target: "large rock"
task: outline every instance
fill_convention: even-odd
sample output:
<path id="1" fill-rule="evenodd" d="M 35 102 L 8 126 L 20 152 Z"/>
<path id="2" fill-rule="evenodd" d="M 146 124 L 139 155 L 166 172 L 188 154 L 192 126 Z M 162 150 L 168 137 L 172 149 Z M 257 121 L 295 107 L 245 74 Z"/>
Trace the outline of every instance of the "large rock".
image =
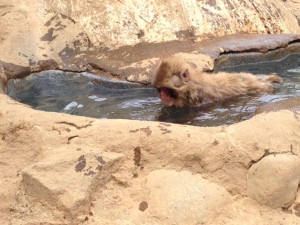
<path id="1" fill-rule="evenodd" d="M 287 182 L 282 184 L 286 188 L 294 187 L 291 197 L 295 195 L 299 168 L 295 159 L 299 154 L 299 122 L 292 112 L 286 111 L 259 115 L 250 120 L 227 127 L 205 128 L 155 122 L 116 120 L 100 120 L 63 114 L 37 111 L 13 101 L 3 94 L 0 97 L 1 104 L 0 111 L 0 163 L 1 175 L 0 198 L 2 202 L 0 206 L 0 220 L 2 224 L 74 224 L 161 224 L 166 225 L 172 222 L 177 224 L 199 222 L 210 224 L 241 224 L 241 217 L 251 218 L 261 215 L 261 219 L 242 221 L 245 224 L 267 224 L 272 220 L 275 224 L 284 221 L 299 223 L 299 218 L 293 213 L 289 215 L 251 201 L 247 197 L 247 176 L 250 166 L 250 171 L 270 156 L 266 156 L 266 149 L 277 156 L 286 155 L 289 150 L 293 152 L 292 158 L 278 160 L 282 179 Z M 280 175 L 276 182 L 267 187 L 276 189 Z M 297 202 L 289 197 L 289 205 L 293 200 L 296 209 Z M 266 168 L 276 169 L 275 163 Z M 290 192 L 282 192 L 284 196 L 290 196 Z M 272 195 L 271 202 L 278 195 Z M 97 166 L 102 166 L 101 170 L 97 171 Z"/>
<path id="2" fill-rule="evenodd" d="M 263 158 L 258 162 L 253 165 L 249 170 L 248 174 L 247 189 L 248 196 L 263 204 L 276 208 L 280 207 L 283 208 L 288 208 L 295 200 L 300 182 L 300 160 L 299 156 L 286 153 L 287 154 L 272 154 Z"/>
<path id="3" fill-rule="evenodd" d="M 221 208 L 230 201 L 230 194 L 223 187 L 202 178 L 201 175 L 192 175 L 189 171 L 181 172 L 162 170 L 158 170 L 150 173 L 147 180 L 147 186 L 149 189 L 149 200 L 148 204 L 150 213 L 154 216 L 168 220 L 170 224 L 195 224 L 208 222 L 210 218 L 218 214 Z"/>
<path id="4" fill-rule="evenodd" d="M 86 0 L 81 1 L 51 0 L 49 6 L 50 10 L 55 11 L 74 19 L 79 25 L 80 29 L 85 31 L 94 45 L 112 47 L 123 45 L 133 45 L 142 42 L 158 42 L 171 40 L 188 37 L 213 35 L 218 36 L 228 34 L 245 32 L 252 33 L 299 33 L 300 31 L 296 16 L 291 13 L 283 2 L 279 0 L 268 1 L 230 0 L 225 1 L 220 0 L 210 1 L 183 0 L 185 1 L 174 0 L 162 1 L 158 0 L 149 2 L 147 1 L 137 1 L 133 0 L 122 2 L 117 1 L 113 3 L 107 0 L 99 2 L 93 2 Z"/>
<path id="5" fill-rule="evenodd" d="M 121 154 L 106 153 L 101 150 L 95 151 L 77 151 L 73 152 L 65 149 L 61 149 L 61 154 L 58 153 L 41 161 L 22 171 L 24 189 L 27 195 L 39 202 L 50 205 L 64 211 L 66 217 L 70 219 L 74 219 L 76 214 L 88 211 L 90 202 L 94 192 L 98 189 L 104 186 L 107 181 L 111 178 L 112 173 L 116 171 L 118 167 L 118 161 L 122 158 Z"/>

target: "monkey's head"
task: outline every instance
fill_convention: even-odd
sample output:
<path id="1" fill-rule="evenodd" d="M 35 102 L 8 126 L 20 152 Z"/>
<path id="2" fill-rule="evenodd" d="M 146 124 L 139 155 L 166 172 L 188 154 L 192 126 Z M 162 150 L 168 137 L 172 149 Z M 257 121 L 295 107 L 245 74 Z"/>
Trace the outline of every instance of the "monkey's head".
<path id="1" fill-rule="evenodd" d="M 157 68 L 153 78 L 152 85 L 156 87 L 160 95 L 162 103 L 166 106 L 174 106 L 181 107 L 195 104 L 190 101 L 193 101 L 191 89 L 192 91 L 194 84 L 192 80 L 193 74 L 193 69 L 190 64 L 180 57 L 173 57 L 175 56 L 164 59 L 160 62 Z"/>

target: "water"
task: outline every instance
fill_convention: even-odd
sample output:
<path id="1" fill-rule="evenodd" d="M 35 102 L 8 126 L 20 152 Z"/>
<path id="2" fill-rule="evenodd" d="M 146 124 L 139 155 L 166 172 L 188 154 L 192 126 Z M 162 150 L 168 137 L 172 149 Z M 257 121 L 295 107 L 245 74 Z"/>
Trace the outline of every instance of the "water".
<path id="1" fill-rule="evenodd" d="M 119 82 L 113 83 L 103 82 L 103 80 L 95 79 L 95 76 L 87 76 L 86 74 L 68 73 L 63 73 L 56 71 L 48 71 L 31 75 L 21 80 L 10 80 L 8 86 L 8 94 L 17 101 L 27 104 L 38 110 L 59 112 L 103 119 L 116 118 L 146 120 L 155 120 L 154 110 L 159 111 L 160 105 L 160 100 L 155 89 L 151 88 L 146 88 L 141 85 L 134 85 L 127 82 Z"/>
<path id="2" fill-rule="evenodd" d="M 8 94 L 13 98 L 20 102 L 27 104 L 39 110 L 60 112 L 102 119 L 112 119 L 116 118 L 153 121 L 161 121 L 201 126 L 215 126 L 234 123 L 248 119 L 254 115 L 255 111 L 258 106 L 269 102 L 273 102 L 297 96 L 300 96 L 300 53 L 295 53 L 289 55 L 283 59 L 264 62 L 263 58 L 260 62 L 253 63 L 240 61 L 236 62 L 229 57 L 225 63 L 219 63 L 216 68 L 217 71 L 238 72 L 250 72 L 256 74 L 278 73 L 283 79 L 285 83 L 272 94 L 264 94 L 258 97 L 246 96 L 233 100 L 208 106 L 189 108 L 166 108 L 162 106 L 157 92 L 155 89 L 123 82 L 112 83 L 81 74 L 48 71 L 33 75 L 21 80 L 10 80 L 8 86 Z"/>

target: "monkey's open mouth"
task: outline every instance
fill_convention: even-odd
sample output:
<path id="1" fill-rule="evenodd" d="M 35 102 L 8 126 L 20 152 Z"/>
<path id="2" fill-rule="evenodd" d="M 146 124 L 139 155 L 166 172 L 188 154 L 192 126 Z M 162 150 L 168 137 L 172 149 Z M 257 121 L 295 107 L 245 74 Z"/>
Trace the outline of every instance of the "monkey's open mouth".
<path id="1" fill-rule="evenodd" d="M 160 95 L 162 101 L 164 105 L 169 106 L 175 105 L 174 104 L 175 99 L 178 97 L 178 96 L 176 91 L 170 88 L 164 87 L 160 87 L 162 88 L 157 88 Z"/>

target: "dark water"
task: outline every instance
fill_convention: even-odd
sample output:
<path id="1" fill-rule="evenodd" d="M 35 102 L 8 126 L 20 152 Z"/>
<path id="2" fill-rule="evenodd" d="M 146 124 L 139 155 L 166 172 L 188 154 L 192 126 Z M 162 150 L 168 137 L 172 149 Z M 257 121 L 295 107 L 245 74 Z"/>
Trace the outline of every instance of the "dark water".
<path id="1" fill-rule="evenodd" d="M 111 118 L 162 121 L 201 126 L 215 126 L 234 123 L 248 119 L 252 117 L 257 106 L 270 102 L 274 102 L 296 96 L 300 96 L 300 53 L 293 53 L 282 59 L 264 62 L 263 59 L 251 64 L 251 60 L 231 60 L 230 58 L 217 66 L 216 71 L 240 72 L 243 71 L 258 74 L 276 73 L 284 78 L 284 83 L 275 93 L 262 95 L 257 97 L 253 97 L 248 96 L 210 106 L 178 109 L 179 108 L 166 108 L 161 105 L 159 97 L 155 89 L 129 84 L 125 82 L 117 83 L 110 83 L 104 82 L 85 75 L 72 73 L 62 73 L 54 71 L 48 71 L 41 73 L 32 75 L 22 80 L 10 80 L 8 87 L 8 94 L 18 101 L 29 105 L 36 109 L 47 111 L 53 111 L 104 119 Z"/>

